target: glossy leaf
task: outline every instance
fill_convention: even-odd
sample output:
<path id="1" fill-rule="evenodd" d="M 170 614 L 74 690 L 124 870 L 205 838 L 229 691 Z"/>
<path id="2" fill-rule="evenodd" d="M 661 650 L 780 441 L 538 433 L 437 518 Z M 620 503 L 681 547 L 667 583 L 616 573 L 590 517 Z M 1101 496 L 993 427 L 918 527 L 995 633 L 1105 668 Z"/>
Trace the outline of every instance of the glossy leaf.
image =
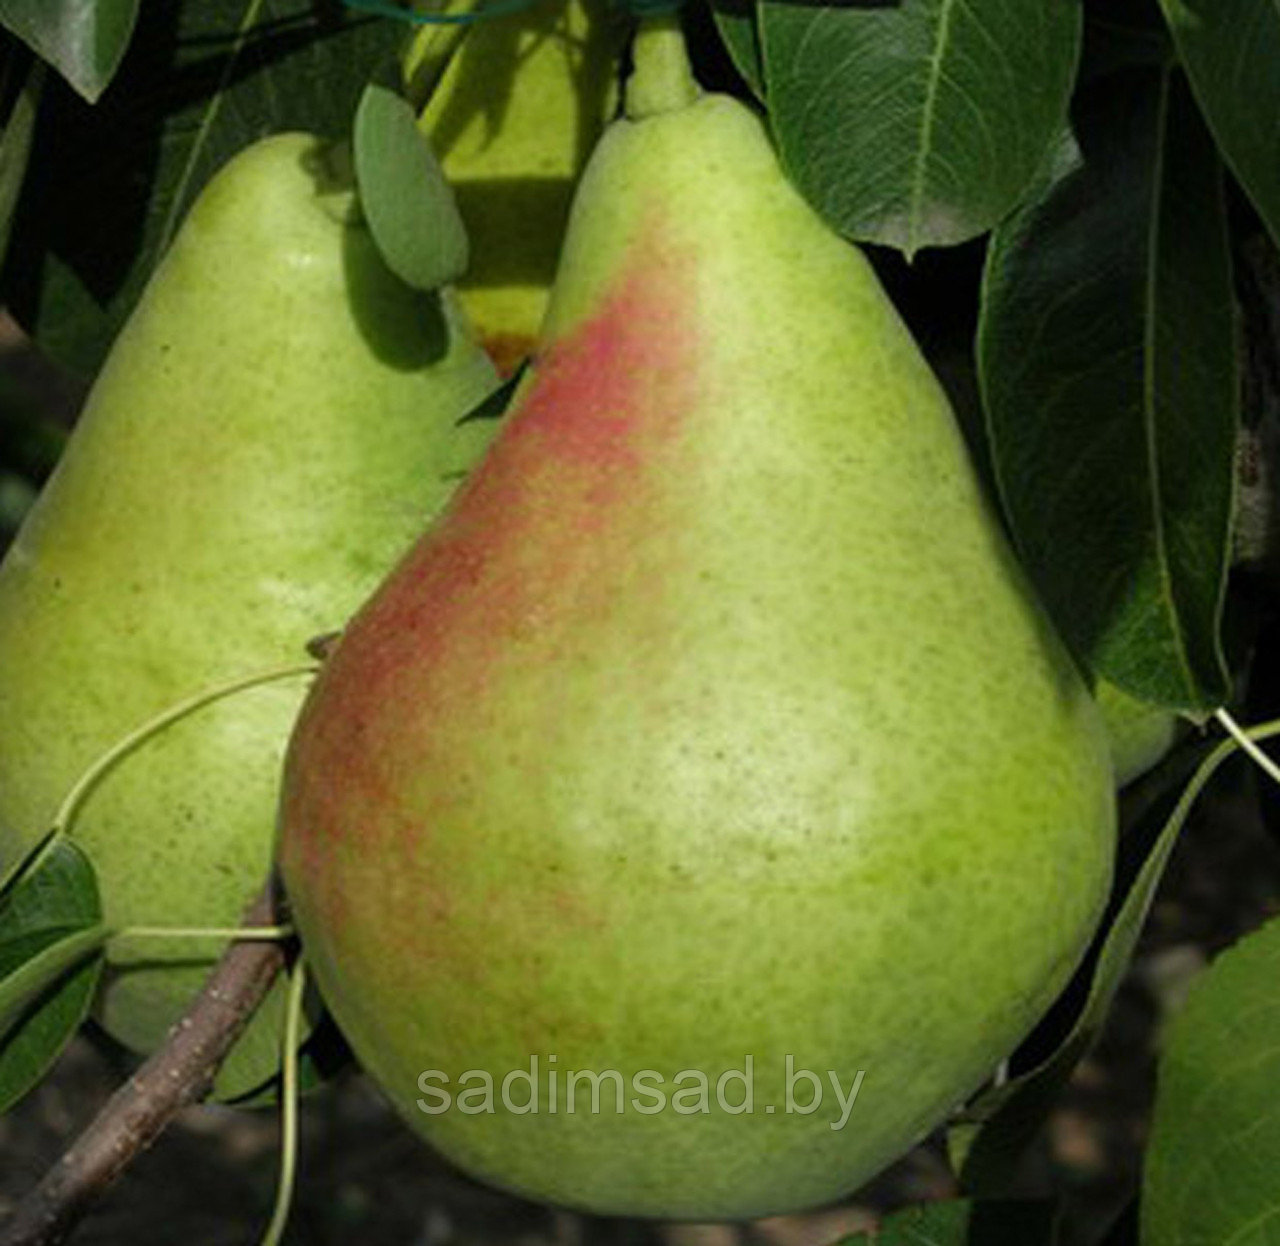
<path id="1" fill-rule="evenodd" d="M 0 23 L 14 33 L 51 65 L 89 102 L 96 101 L 116 73 L 131 39 L 138 16 L 139 0 L 0 0 Z"/>
<path id="2" fill-rule="evenodd" d="M 412 106 L 396 91 L 376 82 L 367 87 L 357 110 L 353 136 L 355 166 L 362 210 L 384 260 L 392 271 L 411 287 L 431 291 L 460 277 L 468 265 L 468 240 L 455 198 L 426 137 L 419 131 Z"/>
<path id="3" fill-rule="evenodd" d="M 1165 867 L 1192 806 L 1221 763 L 1238 750 L 1233 740 L 1221 742 L 1199 761 L 1185 786 L 1151 807 L 1146 822 L 1156 833 L 1130 832 L 1122 841 L 1117 883 L 1097 941 L 1078 972 L 1074 987 L 1082 987 L 1083 1002 L 1060 1044 L 1033 1068 L 983 1092 L 967 1109 L 968 1120 L 954 1125 L 948 1143 L 965 1191 L 976 1196 L 1004 1192 L 1015 1175 L 1021 1156 L 1048 1115 L 1077 1063 L 1093 1044 L 1131 960 L 1137 941 Z M 1168 766 L 1176 773 L 1195 759 L 1197 750 L 1169 760 Z M 1280 723 L 1256 733 L 1258 740 L 1280 734 Z"/>
<path id="4" fill-rule="evenodd" d="M 1228 686 L 1217 635 L 1230 546 L 1238 399 L 1236 320 L 1220 171 L 1216 154 L 1180 76 L 1163 69 L 1141 69 L 1101 78 L 1085 95 L 1075 115 L 1078 155 L 995 233 L 987 256 L 979 337 L 979 366 L 994 470 L 1015 542 L 1060 630 L 1086 665 L 1140 699 L 1196 713 L 1221 705 Z"/>
<path id="5" fill-rule="evenodd" d="M 94 373 L 162 251 L 207 179 L 238 150 L 270 132 L 300 128 L 340 139 L 348 135 L 355 106 L 373 68 L 401 42 L 398 23 L 348 16 L 340 5 L 302 0 L 202 0 L 149 8 L 112 90 L 92 109 L 52 80 L 40 110 L 31 170 L 19 207 L 3 295 L 18 319 L 56 360 L 87 376 Z"/>
<path id="6" fill-rule="evenodd" d="M 1223 155 L 1265 221 L 1274 240 L 1280 243 L 1280 9 L 1273 0 L 1161 0 L 1163 11 L 1196 96 Z"/>
<path id="7" fill-rule="evenodd" d="M 1032 181 L 1062 125 L 1078 57 L 1081 23 L 1080 0 L 1025 3 L 1021 0 L 869 0 L 821 7 L 784 0 L 761 0 L 759 26 L 770 120 L 785 164 L 797 185 L 834 227 L 848 236 L 898 247 L 909 255 L 921 247 L 953 244 L 983 233 L 1005 215 Z"/>
<path id="8" fill-rule="evenodd" d="M 1278 917 L 1218 956 L 1208 971 L 1192 985 L 1185 1007 L 1171 1026 L 1159 1067 L 1156 1105 L 1145 1169 L 1141 1221 L 1143 1246 L 1262 1246 L 1280 1241 L 1280 1114 L 1275 1103 L 1280 1074 L 1280 924 Z"/>
<path id="9" fill-rule="evenodd" d="M 81 850 L 65 837 L 39 849 L 7 883 L 0 895 L 0 1113 L 6 1110 L 38 1082 L 85 1018 L 102 968 L 102 956 L 94 954 L 106 938 L 93 868 Z"/>

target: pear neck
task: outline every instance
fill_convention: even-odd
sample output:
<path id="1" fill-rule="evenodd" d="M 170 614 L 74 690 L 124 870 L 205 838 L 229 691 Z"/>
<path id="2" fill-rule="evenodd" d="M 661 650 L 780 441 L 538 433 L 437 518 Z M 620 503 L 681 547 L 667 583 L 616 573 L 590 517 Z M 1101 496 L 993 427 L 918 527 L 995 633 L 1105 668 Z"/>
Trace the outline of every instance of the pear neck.
<path id="1" fill-rule="evenodd" d="M 673 14 L 644 20 L 638 31 L 633 48 L 634 69 L 626 84 L 625 111 L 628 119 L 637 120 L 685 108 L 696 102 L 702 93 L 693 75 L 679 21 Z"/>

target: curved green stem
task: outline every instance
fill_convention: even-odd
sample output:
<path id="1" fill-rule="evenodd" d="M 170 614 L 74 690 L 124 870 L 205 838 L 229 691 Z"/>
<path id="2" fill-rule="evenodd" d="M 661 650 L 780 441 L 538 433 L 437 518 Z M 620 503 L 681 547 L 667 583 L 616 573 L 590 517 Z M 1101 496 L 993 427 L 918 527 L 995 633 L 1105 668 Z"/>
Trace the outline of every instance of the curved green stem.
<path id="1" fill-rule="evenodd" d="M 1225 708 L 1220 708 L 1214 712 L 1214 716 L 1245 753 L 1273 780 L 1280 784 L 1280 766 L 1268 756 Z M 1254 728 L 1253 733 L 1265 732 L 1265 728 Z"/>
<path id="2" fill-rule="evenodd" d="M 292 969 L 287 997 L 282 1047 L 281 1128 L 282 1128 L 280 1177 L 272 1217 L 260 1246 L 279 1246 L 291 1206 L 295 1181 L 298 1139 L 298 1101 L 299 1097 L 298 1050 L 301 1031 L 302 1003 L 307 977 L 304 959 L 300 954 Z"/>
<path id="3" fill-rule="evenodd" d="M 55 835 L 64 833 L 90 790 L 120 759 L 165 727 L 208 704 L 262 684 L 315 672 L 319 669 L 314 662 L 280 667 L 242 677 L 201 691 L 159 713 L 120 739 L 87 768 L 64 799 L 55 816 L 53 826 Z"/>
<path id="4" fill-rule="evenodd" d="M 117 762 L 164 727 L 213 702 L 260 685 L 306 674 L 315 674 L 319 668 L 315 662 L 273 668 L 208 688 L 167 708 L 113 744 L 84 771 L 64 798 L 41 845 L 14 874 L 0 879 L 0 890 L 6 889 L 22 877 L 27 877 L 40 868 L 67 830 L 90 791 Z"/>

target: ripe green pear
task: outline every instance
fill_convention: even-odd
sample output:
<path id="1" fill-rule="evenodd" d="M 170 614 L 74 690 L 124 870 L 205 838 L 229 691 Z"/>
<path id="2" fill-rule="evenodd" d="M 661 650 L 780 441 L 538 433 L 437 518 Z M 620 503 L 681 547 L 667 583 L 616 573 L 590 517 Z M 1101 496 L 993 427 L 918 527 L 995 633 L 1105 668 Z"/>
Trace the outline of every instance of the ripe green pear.
<path id="1" fill-rule="evenodd" d="M 608 129 L 582 179 L 537 358 L 495 443 L 440 518 L 350 624 L 309 695 L 291 741 L 283 789 L 280 858 L 287 893 L 319 986 L 360 1059 L 411 1123 L 469 1173 L 536 1198 L 602 1213 L 703 1220 L 751 1217 L 821 1204 L 857 1186 L 910 1146 L 986 1079 L 1062 988 L 1089 939 L 1107 892 L 1114 846 L 1114 799 L 1106 739 L 1090 696 L 1035 600 L 983 498 L 944 395 L 861 254 L 832 233 L 787 182 L 757 116 L 729 97 L 697 94 L 672 29 L 643 32 L 625 118 Z"/>
<path id="2" fill-rule="evenodd" d="M 43 833 L 78 775 L 125 734 L 192 693 L 284 664 L 304 662 L 307 639 L 338 628 L 402 553 L 488 438 L 490 423 L 454 424 L 496 384 L 492 366 L 458 321 L 449 295 L 415 294 L 388 272 L 320 142 L 301 133 L 264 139 L 234 159 L 203 191 L 111 352 L 64 457 L 0 567 L 0 872 Z M 71 830 L 96 866 L 109 925 L 234 925 L 271 865 L 280 761 L 307 680 L 295 678 L 237 694 L 169 726 L 125 757 L 90 794 Z M 203 980 L 218 941 L 150 940 L 116 946 L 96 1015 L 117 1039 L 142 1051 L 155 1046 Z M 218 1088 L 230 1095 L 260 1083 L 277 1065 L 275 1017 L 268 1011 L 243 1038 Z"/>

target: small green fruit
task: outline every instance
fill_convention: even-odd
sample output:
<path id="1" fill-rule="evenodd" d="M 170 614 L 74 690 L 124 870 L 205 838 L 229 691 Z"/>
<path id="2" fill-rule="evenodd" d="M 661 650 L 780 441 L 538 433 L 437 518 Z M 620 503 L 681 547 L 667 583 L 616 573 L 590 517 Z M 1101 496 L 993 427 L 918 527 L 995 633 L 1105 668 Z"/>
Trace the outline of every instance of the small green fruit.
<path id="1" fill-rule="evenodd" d="M 988 1077 L 1064 986 L 1089 939 L 1107 893 L 1114 847 L 1114 796 L 1106 740 L 1090 696 L 1030 592 L 983 497 L 944 396 L 862 256 L 832 233 L 786 181 L 758 118 L 729 97 L 697 95 L 672 30 L 642 33 L 627 117 L 608 130 L 583 177 L 537 358 L 493 447 L 436 525 L 349 625 L 300 715 L 285 770 L 280 861 L 293 911 L 320 988 L 360 1059 L 411 1123 L 469 1172 L 537 1198 L 609 1214 L 728 1220 L 814 1206 L 855 1188 L 923 1135 Z M 536 1060 L 536 1111 L 526 1108 Z"/>
<path id="2" fill-rule="evenodd" d="M 459 325 L 450 296 L 414 294 L 387 271 L 315 138 L 293 133 L 262 141 L 233 160 L 203 192 L 111 353 L 62 460 L 0 568 L 0 872 L 43 833 L 77 777 L 123 735 L 192 693 L 275 666 L 303 661 L 308 638 L 339 628 L 443 500 L 490 432 L 487 424 L 453 425 L 496 382 L 492 367 Z M 306 682 L 297 677 L 222 700 L 165 729 L 131 753 L 91 792 L 72 828 L 97 868 L 109 925 L 234 925 L 269 871 L 280 758 Z M 155 1047 L 199 985 L 219 944 L 151 940 L 117 950 L 96 1013 L 113 1036 L 140 1051 Z M 244 1037 L 219 1087 L 226 1095 L 247 1089 L 267 1077 L 277 1064 L 275 1019 L 270 1010 Z"/>
<path id="3" fill-rule="evenodd" d="M 1178 737 L 1180 720 L 1174 713 L 1134 698 L 1106 680 L 1099 679 L 1094 688 L 1094 697 L 1100 711 L 1110 744 L 1116 785 L 1123 786 L 1149 770 L 1167 754 Z"/>

